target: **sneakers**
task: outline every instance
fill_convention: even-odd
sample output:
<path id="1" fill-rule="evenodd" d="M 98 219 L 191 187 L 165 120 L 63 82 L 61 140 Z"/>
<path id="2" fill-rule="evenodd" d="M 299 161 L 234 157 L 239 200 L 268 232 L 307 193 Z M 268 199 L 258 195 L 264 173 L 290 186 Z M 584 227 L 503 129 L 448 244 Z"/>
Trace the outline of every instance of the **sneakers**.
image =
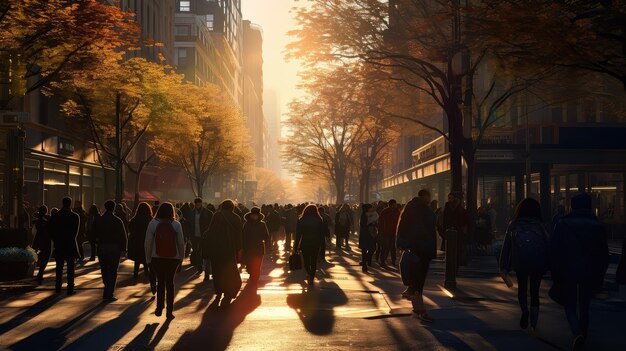
<path id="1" fill-rule="evenodd" d="M 573 342 L 572 350 L 574 351 L 578 351 L 583 350 L 585 342 L 585 337 L 582 335 L 577 335 Z"/>
<path id="2" fill-rule="evenodd" d="M 520 325 L 521 329 L 527 329 L 529 322 L 529 313 L 530 312 L 526 311 L 524 313 L 523 311 L 520 321 Z"/>
<path id="3" fill-rule="evenodd" d="M 402 298 L 408 300 L 412 300 L 415 294 L 415 290 L 411 289 L 412 288 L 408 288 L 403 292 L 402 293 Z"/>
<path id="4" fill-rule="evenodd" d="M 427 313 L 426 312 L 422 313 L 418 313 L 414 311 L 413 311 L 415 314 L 415 318 L 427 323 L 433 323 L 435 320 Z"/>

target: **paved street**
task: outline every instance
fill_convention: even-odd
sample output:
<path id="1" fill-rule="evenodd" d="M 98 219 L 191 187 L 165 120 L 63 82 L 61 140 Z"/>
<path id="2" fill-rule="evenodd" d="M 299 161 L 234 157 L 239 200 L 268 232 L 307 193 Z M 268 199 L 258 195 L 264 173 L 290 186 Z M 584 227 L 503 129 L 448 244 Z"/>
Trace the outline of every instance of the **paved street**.
<path id="1" fill-rule="evenodd" d="M 411 316 L 411 304 L 399 298 L 402 288 L 397 270 L 383 271 L 373 268 L 368 276 L 361 273 L 356 252 L 328 255 L 330 263 L 323 266 L 319 275 L 320 283 L 311 291 L 303 291 L 301 274 L 286 273 L 284 255 L 265 260 L 261 285 L 257 292 L 245 288 L 246 274 L 242 292 L 228 309 L 215 308 L 211 283 L 204 282 L 185 261 L 183 271 L 177 276 L 176 318 L 170 322 L 152 315 L 155 306 L 145 277 L 136 282 L 132 277 L 132 261 L 122 263 L 117 293 L 119 301 L 109 304 L 101 304 L 102 285 L 97 262 L 91 262 L 78 270 L 77 294 L 69 297 L 54 294 L 52 265 L 43 286 L 32 289 L 4 289 L 0 303 L 0 349 L 21 350 L 236 350 L 286 350 L 307 349 L 342 350 L 368 348 L 392 350 L 567 350 L 570 346 L 570 337 L 563 311 L 545 297 L 537 335 L 519 329 L 515 290 L 509 290 L 497 277 L 494 257 L 475 258 L 459 279 L 460 292 L 451 299 L 441 287 L 443 276 L 443 263 L 433 263 L 425 294 L 436 322 L 426 325 Z M 613 297 L 595 301 L 592 307 L 592 323 L 587 350 L 626 350 L 626 340 L 623 336 L 626 302 Z M 542 296 L 547 296 L 547 284 L 543 285 Z"/>

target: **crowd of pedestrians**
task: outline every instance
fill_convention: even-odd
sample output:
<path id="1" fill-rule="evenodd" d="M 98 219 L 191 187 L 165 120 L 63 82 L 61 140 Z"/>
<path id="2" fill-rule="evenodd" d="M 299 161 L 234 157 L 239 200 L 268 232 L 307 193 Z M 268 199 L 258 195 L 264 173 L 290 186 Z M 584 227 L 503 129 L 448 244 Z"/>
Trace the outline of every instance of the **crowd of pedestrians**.
<path id="1" fill-rule="evenodd" d="M 227 199 L 216 207 L 198 198 L 191 203 L 173 204 L 167 202 L 154 206 L 142 201 L 132 212 L 124 203 L 104 202 L 104 213 L 94 204 L 86 212 L 80 203 L 65 197 L 59 210 L 41 206 L 35 214 L 33 247 L 39 254 L 37 281 L 41 284 L 48 261 L 53 257 L 56 262 L 56 291 L 61 292 L 63 271 L 66 266 L 67 295 L 74 295 L 75 262 L 84 263 L 83 243 L 89 242 L 92 262 L 98 258 L 103 284 L 103 301 L 116 301 L 115 290 L 120 259 L 125 256 L 134 262 L 133 277 L 138 280 L 141 270 L 149 282 L 152 294 L 156 295 L 155 315 L 160 316 L 165 308 L 167 318 L 174 318 L 174 277 L 187 256 L 196 274 L 213 281 L 214 289 L 221 306 L 228 306 L 237 296 L 242 286 L 241 271 L 244 266 L 250 277 L 247 283 L 255 287 L 259 282 L 264 256 L 269 252 L 276 252 L 282 240 L 284 251 L 300 256 L 308 287 L 314 286 L 319 262 L 324 262 L 335 237 L 335 250 L 340 253 L 351 251 L 350 240 L 352 235 L 357 235 L 362 273 L 369 274 L 369 268 L 376 264 L 382 269 L 399 269 L 406 289 L 401 296 L 412 301 L 416 317 L 426 322 L 433 322 L 423 303 L 424 286 L 431 261 L 446 248 L 446 237 L 453 229 L 458 237 L 457 262 L 462 266 L 467 258 L 467 245 L 470 241 L 484 250 L 494 242 L 495 211 L 489 206 L 479 208 L 472 224 L 459 194 L 451 194 L 442 209 L 427 190 L 423 189 L 404 206 L 394 200 L 354 206 L 346 204 L 335 206 L 309 204 L 287 205 L 270 204 L 249 208 Z M 536 200 L 528 197 L 519 203 L 506 231 L 500 257 L 500 269 L 506 282 L 509 272 L 514 271 L 517 281 L 521 328 L 538 328 L 541 282 L 549 271 L 553 282 L 549 296 L 562 305 L 575 338 L 574 347 L 579 348 L 587 339 L 590 300 L 601 287 L 608 263 L 608 247 L 603 227 L 592 212 L 591 197 L 584 193 L 573 197 L 569 215 L 561 205 L 552 219 L 542 218 L 542 209 Z"/>

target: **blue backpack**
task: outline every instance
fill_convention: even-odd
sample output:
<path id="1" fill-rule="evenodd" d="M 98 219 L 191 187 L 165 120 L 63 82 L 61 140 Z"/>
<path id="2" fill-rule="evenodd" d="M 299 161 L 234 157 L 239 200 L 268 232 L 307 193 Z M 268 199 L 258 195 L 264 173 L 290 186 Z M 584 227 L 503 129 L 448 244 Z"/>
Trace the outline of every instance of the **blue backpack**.
<path id="1" fill-rule="evenodd" d="M 516 271 L 537 272 L 545 272 L 547 265 L 547 238 L 545 230 L 541 224 L 537 223 L 526 223 L 516 225 L 512 237 L 512 250 L 513 266 Z"/>

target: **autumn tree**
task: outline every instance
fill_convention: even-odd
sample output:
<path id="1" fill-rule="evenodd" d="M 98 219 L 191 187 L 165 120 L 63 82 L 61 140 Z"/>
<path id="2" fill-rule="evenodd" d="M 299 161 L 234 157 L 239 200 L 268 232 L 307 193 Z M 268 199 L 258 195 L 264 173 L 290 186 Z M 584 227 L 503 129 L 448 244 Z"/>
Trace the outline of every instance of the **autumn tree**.
<path id="1" fill-rule="evenodd" d="M 533 64 L 539 67 L 554 66 L 598 73 L 619 81 L 626 93 L 626 30 L 624 26 L 626 19 L 626 1 L 609 1 L 523 0 L 491 0 L 478 2 L 468 12 L 469 30 L 478 42 L 500 58 L 514 64 L 520 63 Z"/>
<path id="2" fill-rule="evenodd" d="M 105 56 L 95 70 L 71 74 L 55 87 L 62 88 L 67 100 L 61 107 L 65 115 L 87 127 L 96 150 L 102 161 L 115 169 L 116 174 L 115 199 L 121 202 L 124 192 L 124 181 L 123 172 L 130 154 L 145 137 L 156 131 L 171 128 L 172 119 L 175 115 L 179 124 L 185 127 L 188 115 L 176 113 L 174 96 L 181 96 L 179 92 L 185 88 L 182 84 L 182 76 L 175 74 L 162 65 L 149 62 L 142 58 L 134 58 L 121 62 L 116 59 Z"/>
<path id="3" fill-rule="evenodd" d="M 257 184 L 256 194 L 255 199 L 258 204 L 284 203 L 286 195 L 285 187 L 281 178 L 272 170 L 264 168 L 255 168 L 255 172 Z"/>
<path id="4" fill-rule="evenodd" d="M 462 27 L 459 1 L 398 0 L 394 1 L 362 0 L 317 0 L 309 7 L 298 9 L 296 16 L 300 28 L 291 32 L 295 39 L 289 46 L 289 57 L 302 59 L 309 68 L 333 63 L 358 61 L 386 71 L 390 77 L 427 96 L 443 110 L 448 123 L 448 138 L 450 142 L 451 187 L 454 192 L 462 192 L 462 150 L 467 137 L 463 129 L 463 105 L 469 103 L 463 83 L 473 77 L 476 68 L 484 56 L 483 51 L 470 55 L 471 44 Z"/>
<path id="5" fill-rule="evenodd" d="M 0 3 L 0 58 L 2 68 L 1 77 L 4 88 L 1 107 L 6 106 L 12 98 L 41 88 L 58 79 L 62 72 L 66 75 L 91 69 L 98 64 L 103 51 L 117 58 L 122 58 L 125 49 L 137 46 L 139 28 L 134 21 L 134 15 L 123 11 L 117 6 L 96 0 L 10 0 Z"/>
<path id="6" fill-rule="evenodd" d="M 254 161 L 254 154 L 248 143 L 247 134 L 242 113 L 226 92 L 213 85 L 202 87 L 189 84 L 182 92 L 187 97 L 182 97 L 178 104 L 182 113 L 193 117 L 198 127 L 196 133 L 183 137 L 174 139 L 158 137 L 151 145 L 160 159 L 167 163 L 178 166 L 184 169 L 190 181 L 193 191 L 198 197 L 202 197 L 208 179 L 219 172 L 225 174 L 248 169 Z"/>
<path id="7" fill-rule="evenodd" d="M 343 68 L 315 71 L 302 87 L 310 93 L 310 97 L 293 101 L 290 105 L 289 118 L 285 125 L 293 132 L 283 143 L 283 156 L 289 168 L 296 173 L 305 174 L 320 173 L 331 181 L 336 191 L 336 203 L 343 203 L 345 196 L 346 177 L 350 167 L 353 163 L 359 149 L 358 141 L 363 131 L 359 122 L 359 117 L 364 115 L 363 106 L 356 101 L 355 91 L 346 81 L 348 75 Z"/>

